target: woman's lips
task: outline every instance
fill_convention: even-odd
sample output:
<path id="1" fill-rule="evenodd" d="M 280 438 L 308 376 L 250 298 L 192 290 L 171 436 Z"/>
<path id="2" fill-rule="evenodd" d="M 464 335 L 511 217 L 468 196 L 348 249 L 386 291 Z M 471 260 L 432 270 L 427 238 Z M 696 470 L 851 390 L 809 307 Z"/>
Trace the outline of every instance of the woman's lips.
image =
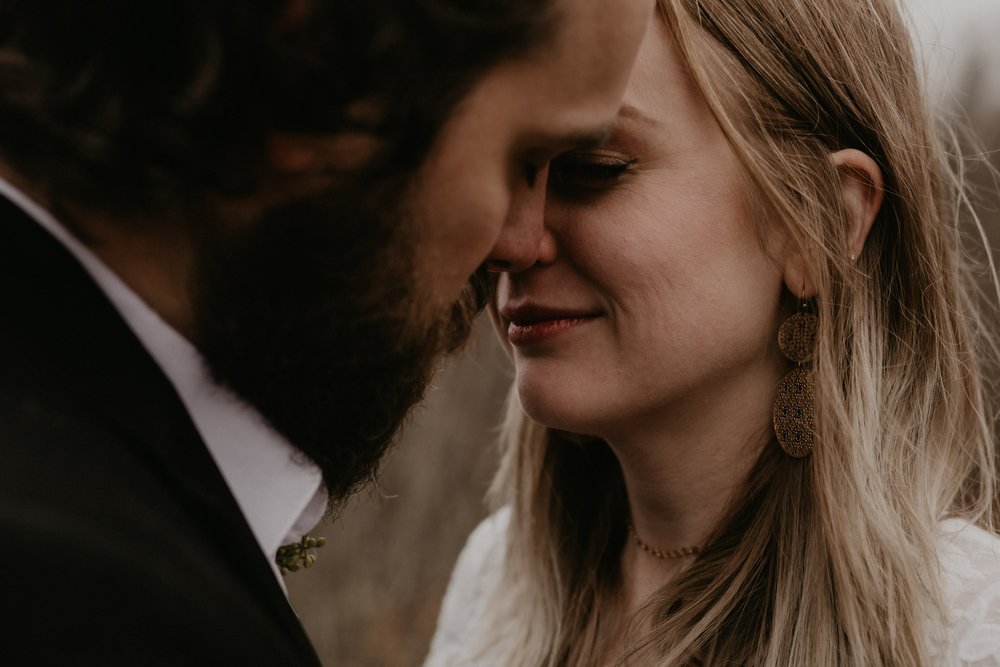
<path id="1" fill-rule="evenodd" d="M 507 335 L 510 342 L 514 345 L 523 346 L 543 342 L 554 338 L 570 330 L 590 322 L 599 317 L 600 313 L 581 310 L 566 310 L 544 307 L 531 304 L 524 304 L 517 307 L 502 308 L 500 314 L 508 322 Z"/>
<path id="2" fill-rule="evenodd" d="M 556 337 L 569 330 L 594 320 L 597 316 L 592 315 L 588 316 L 569 317 L 525 323 L 510 322 L 508 326 L 507 335 L 510 342 L 514 345 L 523 346 L 543 342 Z"/>

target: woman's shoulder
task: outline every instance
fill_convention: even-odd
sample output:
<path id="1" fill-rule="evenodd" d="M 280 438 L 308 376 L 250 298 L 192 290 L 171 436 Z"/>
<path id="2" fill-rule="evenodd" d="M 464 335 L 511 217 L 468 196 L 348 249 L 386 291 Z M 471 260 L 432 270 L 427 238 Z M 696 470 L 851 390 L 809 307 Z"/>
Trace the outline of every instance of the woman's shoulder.
<path id="1" fill-rule="evenodd" d="M 489 561 L 494 560 L 501 562 L 506 546 L 508 528 L 510 520 L 511 511 L 509 506 L 505 506 L 482 521 L 470 535 L 456 565 L 455 575 L 464 567 L 481 567 Z M 499 556 L 499 558 L 489 558 Z"/>
<path id="2" fill-rule="evenodd" d="M 506 553 L 507 533 L 510 520 L 510 507 L 504 507 L 481 522 L 470 535 L 456 562 L 446 596 L 445 604 L 455 598 L 466 604 L 474 599 L 478 600 L 491 593 L 493 584 L 500 578 Z"/>
<path id="3" fill-rule="evenodd" d="M 1000 537 L 962 519 L 949 519 L 941 523 L 940 559 L 943 584 L 950 615 L 950 624 L 948 629 L 949 665 L 985 667 L 1000 667 Z"/>
<path id="4" fill-rule="evenodd" d="M 486 616 L 501 580 L 506 551 L 507 533 L 510 517 L 510 509 L 505 507 L 481 522 L 468 539 L 457 561 L 443 602 L 431 648 L 425 667 L 439 667 L 467 664 L 485 664 L 478 661 L 470 662 L 470 655 L 490 630 Z"/>

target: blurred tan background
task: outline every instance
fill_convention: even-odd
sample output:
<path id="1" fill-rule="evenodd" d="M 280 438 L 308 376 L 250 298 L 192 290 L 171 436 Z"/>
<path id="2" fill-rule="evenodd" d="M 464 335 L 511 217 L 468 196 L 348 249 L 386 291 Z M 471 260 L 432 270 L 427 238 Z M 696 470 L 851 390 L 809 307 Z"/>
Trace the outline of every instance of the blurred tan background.
<path id="1" fill-rule="evenodd" d="M 510 380 L 509 364 L 484 316 L 467 353 L 448 362 L 438 376 L 425 404 L 418 409 L 403 434 L 400 446 L 391 454 L 380 476 L 380 486 L 353 499 L 336 522 L 313 531 L 328 538 L 328 544 L 319 551 L 315 567 L 286 576 L 292 601 L 326 666 L 383 667 L 419 665 L 427 651 L 448 577 L 465 539 L 485 514 L 484 496 L 497 462 L 496 434 Z"/>
<path id="2" fill-rule="evenodd" d="M 483 497 L 496 464 L 495 436 L 510 378 L 509 365 L 484 318 L 468 354 L 450 361 L 439 375 L 425 405 L 417 410 L 396 451 L 391 454 L 380 477 L 380 487 L 355 498 L 344 510 L 338 521 L 315 532 L 329 537 L 315 567 L 286 577 L 295 607 L 326 666 L 387 667 L 419 665 L 426 654 L 450 570 L 467 536 L 485 513 Z M 994 166 L 1000 168 L 1000 40 L 1000 0 L 907 0 L 916 29 L 918 46 L 927 56 L 932 92 L 939 106 L 955 118 L 968 118 Z M 974 168 L 969 178 L 979 193 L 980 212 L 996 247 L 1000 244 L 1000 197 L 988 169 Z M 970 142 L 964 151 L 977 151 Z"/>

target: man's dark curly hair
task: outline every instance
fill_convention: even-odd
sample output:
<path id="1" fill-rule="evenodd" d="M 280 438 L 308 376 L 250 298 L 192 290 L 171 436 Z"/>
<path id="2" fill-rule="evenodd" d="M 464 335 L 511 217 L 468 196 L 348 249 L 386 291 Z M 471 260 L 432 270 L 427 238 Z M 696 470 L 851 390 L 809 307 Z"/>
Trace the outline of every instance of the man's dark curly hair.
<path id="1" fill-rule="evenodd" d="M 313 135 L 360 131 L 374 135 L 382 149 L 373 168 L 404 173 L 420 164 L 447 115 L 480 75 L 495 64 L 546 42 L 553 28 L 553 0 L 205 0 L 0 0 L 0 157 L 51 198 L 119 212 L 150 210 L 208 192 L 233 196 L 252 192 L 267 169 L 264 138 L 275 131 Z M 360 119 L 349 111 L 359 103 L 379 110 L 378 117 Z"/>

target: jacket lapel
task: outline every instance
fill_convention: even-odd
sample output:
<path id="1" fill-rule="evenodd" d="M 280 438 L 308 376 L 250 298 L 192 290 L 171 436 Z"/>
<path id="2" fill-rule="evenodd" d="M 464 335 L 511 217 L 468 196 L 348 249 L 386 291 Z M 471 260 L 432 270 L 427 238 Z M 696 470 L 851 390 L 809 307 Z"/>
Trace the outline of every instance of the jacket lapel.
<path id="1" fill-rule="evenodd" d="M 148 460 L 151 468 L 166 476 L 179 501 L 216 539 L 231 568 L 251 588 L 312 664 L 318 664 L 315 654 L 249 527 L 173 387 L 114 308 L 71 254 L 42 227 L 9 201 L 0 196 L 0 321 L 5 329 L 25 338 L 66 370 L 69 381 L 76 384 L 81 401 L 113 423 L 138 448 L 138 454 Z"/>

